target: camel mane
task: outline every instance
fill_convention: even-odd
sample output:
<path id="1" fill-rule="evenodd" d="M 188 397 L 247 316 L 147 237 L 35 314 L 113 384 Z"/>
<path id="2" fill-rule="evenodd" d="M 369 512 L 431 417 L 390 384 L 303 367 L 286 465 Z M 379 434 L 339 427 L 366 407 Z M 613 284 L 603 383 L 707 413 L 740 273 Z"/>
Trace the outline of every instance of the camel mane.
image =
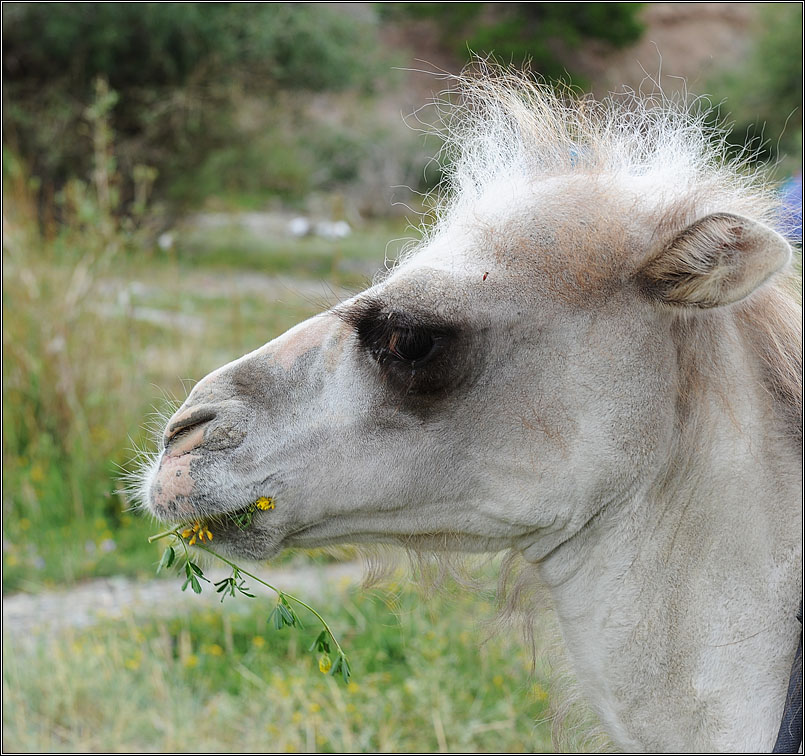
<path id="1" fill-rule="evenodd" d="M 709 213 L 734 213 L 776 227 L 784 214 L 775 182 L 749 145 L 736 154 L 728 149 L 729 127 L 715 124 L 711 102 L 703 97 L 670 98 L 655 84 L 652 93 L 626 91 L 601 100 L 573 92 L 569 87 L 553 87 L 521 72 L 479 60 L 459 75 L 447 77 L 451 85 L 436 103 L 438 135 L 444 143 L 437 157 L 443 172 L 443 183 L 428 197 L 431 208 L 420 228 L 421 240 L 402 255 L 401 263 L 449 227 L 451 220 L 501 182 L 537 183 L 556 176 L 608 177 L 625 184 L 639 178 L 644 196 L 650 197 L 651 206 L 641 219 L 654 227 L 654 239 L 667 238 Z M 779 274 L 754 294 L 733 307 L 739 331 L 760 362 L 763 384 L 792 441 L 802 447 L 803 382 L 801 297 L 799 284 L 789 270 Z"/>

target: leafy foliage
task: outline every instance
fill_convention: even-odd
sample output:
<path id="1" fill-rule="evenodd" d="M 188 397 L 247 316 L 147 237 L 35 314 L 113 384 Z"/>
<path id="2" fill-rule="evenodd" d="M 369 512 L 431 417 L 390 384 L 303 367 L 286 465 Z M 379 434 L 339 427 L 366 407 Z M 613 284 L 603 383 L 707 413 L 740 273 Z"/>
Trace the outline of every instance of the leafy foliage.
<path id="1" fill-rule="evenodd" d="M 802 5 L 798 3 L 768 3 L 759 8 L 758 31 L 753 48 L 743 64 L 714 80 L 711 85 L 717 96 L 725 98 L 720 109 L 735 123 L 729 140 L 738 149 L 749 143 L 757 150 L 761 158 L 789 160 L 788 170 L 801 169 L 802 136 L 803 45 L 802 30 Z"/>
<path id="2" fill-rule="evenodd" d="M 277 603 L 267 619 L 268 624 L 279 631 L 286 627 L 303 629 L 303 625 L 293 605 L 295 604 L 311 613 L 323 628 L 308 650 L 318 655 L 318 667 L 320 672 L 334 676 L 340 672 L 344 684 L 349 684 L 351 672 L 347 656 L 327 623 L 318 611 L 297 597 L 283 591 L 243 568 L 224 556 L 199 543 L 196 547 L 226 564 L 233 571 L 230 576 L 214 583 L 215 591 L 221 594 L 221 603 L 227 596 L 235 597 L 238 593 L 247 598 L 255 599 L 243 577 L 248 577 L 277 594 Z M 193 555 L 188 547 L 196 543 L 195 530 L 184 530 L 177 528 L 151 536 L 149 542 L 170 537 L 175 545 L 181 545 L 184 552 L 183 570 L 185 577 L 181 590 L 185 591 L 189 585 L 195 594 L 201 594 L 203 589 L 200 580 L 210 583 L 202 569 L 193 559 Z M 176 552 L 172 544 L 165 548 L 156 572 L 175 564 Z M 259 502 L 272 500 L 259 498 L 257 506 L 262 509 L 273 508 L 273 504 L 269 507 L 260 507 Z M 335 662 L 330 657 L 331 649 L 335 656 Z"/>
<path id="3" fill-rule="evenodd" d="M 3 5 L 3 103 L 6 115 L 3 139 L 22 155 L 45 188 L 63 186 L 71 176 L 87 177 L 90 169 L 86 114 L 99 78 L 116 94 L 111 110 L 111 127 L 120 143 L 116 155 L 126 176 L 138 165 L 158 166 L 161 187 L 205 164 L 208 154 L 239 141 L 237 105 L 243 94 L 275 100 L 282 91 L 311 92 L 348 88 L 370 89 L 375 75 L 375 43 L 366 25 L 343 12 L 309 3 L 190 3 L 7 3 Z M 121 187 L 128 201 L 133 201 L 133 187 L 129 183 Z"/>
<path id="4" fill-rule="evenodd" d="M 638 15 L 644 3 L 393 3 L 388 13 L 436 21 L 446 43 L 453 47 L 459 55 L 492 54 L 499 60 L 520 65 L 529 60 L 532 69 L 548 79 L 557 79 L 567 76 L 567 51 L 590 40 L 597 40 L 619 47 L 635 42 L 644 31 Z"/>

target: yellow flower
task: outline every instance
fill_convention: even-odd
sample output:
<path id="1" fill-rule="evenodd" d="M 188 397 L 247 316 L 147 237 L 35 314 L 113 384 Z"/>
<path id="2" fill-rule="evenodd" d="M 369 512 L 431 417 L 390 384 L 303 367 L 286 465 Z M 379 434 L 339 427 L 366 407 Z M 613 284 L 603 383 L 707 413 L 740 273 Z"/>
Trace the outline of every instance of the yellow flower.
<path id="1" fill-rule="evenodd" d="M 182 537 L 189 540 L 189 545 L 194 545 L 197 541 L 204 542 L 205 540 L 210 541 L 213 539 L 213 535 L 207 526 L 199 521 L 196 522 L 184 529 L 181 533 Z"/>
<path id="2" fill-rule="evenodd" d="M 252 640 L 253 645 L 258 648 L 262 648 L 265 644 L 265 638 L 259 635 L 253 637 Z"/>
<path id="3" fill-rule="evenodd" d="M 324 674 L 328 673 L 332 667 L 332 661 L 328 654 L 324 653 L 319 656 L 318 663 L 319 670 Z"/>
<path id="4" fill-rule="evenodd" d="M 259 497 L 255 503 L 256 508 L 264 511 L 269 510 L 275 509 L 275 504 L 273 498 L 267 497 Z"/>

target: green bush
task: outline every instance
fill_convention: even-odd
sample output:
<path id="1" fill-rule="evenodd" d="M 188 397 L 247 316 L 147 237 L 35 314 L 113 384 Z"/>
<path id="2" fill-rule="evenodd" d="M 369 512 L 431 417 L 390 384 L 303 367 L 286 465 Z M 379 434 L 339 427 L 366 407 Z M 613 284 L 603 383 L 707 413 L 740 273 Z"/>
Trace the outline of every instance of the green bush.
<path id="1" fill-rule="evenodd" d="M 802 143 L 802 98 L 803 80 L 802 57 L 803 48 L 802 27 L 802 5 L 798 3 L 767 3 L 760 8 L 754 44 L 744 63 L 710 82 L 714 99 L 721 100 L 720 115 L 734 124 L 729 140 L 739 152 L 747 143 L 758 152 L 758 157 L 768 160 L 781 160 L 789 173 L 801 169 Z"/>
<path id="2" fill-rule="evenodd" d="M 553 3 L 547 2 L 525 3 L 391 3 L 384 10 L 388 14 L 436 21 L 443 40 L 461 57 L 492 54 L 499 61 L 520 66 L 528 62 L 533 71 L 548 79 L 560 79 L 574 74 L 567 69 L 566 51 L 594 38 L 619 48 L 637 41 L 644 30 L 638 16 L 644 3 Z"/>
<path id="3" fill-rule="evenodd" d="M 183 177 L 216 169 L 204 163 L 215 150 L 224 170 L 230 165 L 242 166 L 243 159 L 233 160 L 243 134 L 236 106 L 245 96 L 277 104 L 281 92 L 304 93 L 348 88 L 371 89 L 378 69 L 375 39 L 370 25 L 324 4 L 292 3 L 7 3 L 3 5 L 3 103 L 5 111 L 4 141 L 24 158 L 40 182 L 40 204 L 53 196 L 72 177 L 88 178 L 91 167 L 91 135 L 85 124 L 87 107 L 94 97 L 97 80 L 105 81 L 117 97 L 109 114 L 118 145 L 115 154 L 123 175 L 130 176 L 138 164 L 158 167 L 157 187 L 160 191 Z M 279 192 L 299 182 L 302 163 L 279 171 Z M 134 202 L 134 186 L 129 182 L 118 187 L 127 202 Z"/>

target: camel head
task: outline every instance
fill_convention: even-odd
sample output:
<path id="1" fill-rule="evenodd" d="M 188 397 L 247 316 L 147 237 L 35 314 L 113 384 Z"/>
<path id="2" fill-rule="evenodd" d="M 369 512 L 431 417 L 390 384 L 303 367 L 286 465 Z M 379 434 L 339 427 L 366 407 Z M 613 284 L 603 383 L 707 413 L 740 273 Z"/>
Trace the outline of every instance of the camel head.
<path id="1" fill-rule="evenodd" d="M 504 88 L 485 88 L 461 117 L 472 122 L 456 139 L 465 148 L 452 175 L 454 192 L 417 248 L 370 288 L 205 377 L 167 424 L 159 452 L 144 477 L 141 492 L 151 514 L 164 521 L 213 520 L 216 546 L 234 554 L 264 559 L 285 548 L 361 542 L 395 543 L 423 548 L 487 552 L 515 549 L 537 562 L 581 530 L 601 509 L 650 487 L 671 454 L 678 399 L 677 347 L 672 333 L 679 319 L 713 317 L 752 293 L 789 260 L 789 247 L 734 190 L 695 192 L 696 161 L 679 150 L 685 127 L 649 119 L 631 129 L 602 129 L 619 121 L 614 111 L 574 110 L 571 124 L 567 109 L 537 87 L 521 97 Z M 255 512 L 249 528 L 238 528 L 225 515 L 239 513 L 260 497 L 272 497 L 275 509 Z"/>

